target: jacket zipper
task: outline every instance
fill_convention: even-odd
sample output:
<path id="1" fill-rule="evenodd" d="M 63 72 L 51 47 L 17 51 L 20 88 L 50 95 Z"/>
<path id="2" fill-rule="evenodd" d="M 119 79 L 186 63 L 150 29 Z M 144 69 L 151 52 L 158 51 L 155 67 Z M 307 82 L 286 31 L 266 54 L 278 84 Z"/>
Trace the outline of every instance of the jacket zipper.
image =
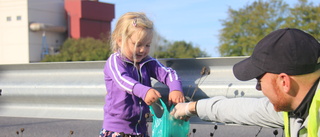
<path id="1" fill-rule="evenodd" d="M 140 98 L 139 103 L 139 107 L 140 111 L 139 115 L 139 119 L 136 125 L 135 126 L 135 130 L 137 135 L 139 135 L 138 129 L 138 125 L 140 124 L 142 117 L 143 110 L 142 107 L 142 103 L 141 105 L 142 100 Z M 143 64 L 141 64 L 137 70 L 139 82 L 142 83 L 143 81 L 141 72 L 141 68 Z"/>
<path id="2" fill-rule="evenodd" d="M 138 132 L 138 125 L 140 124 L 142 117 L 143 110 L 141 102 L 142 102 L 141 98 L 139 101 L 139 106 L 140 110 L 139 119 L 136 125 L 135 126 L 135 131 L 137 135 L 141 134 Z M 139 68 L 137 70 L 138 76 L 138 80 L 141 84 L 143 81 L 141 71 L 142 66 L 146 63 L 150 61 L 151 61 L 153 60 L 149 60 L 139 65 Z M 132 62 L 124 61 L 126 62 L 134 65 Z"/>
<path id="3" fill-rule="evenodd" d="M 142 117 L 142 109 L 141 100 L 139 100 L 140 114 L 139 119 L 135 127 L 136 133 L 138 135 L 139 135 L 138 128 L 139 123 L 140 124 Z"/>

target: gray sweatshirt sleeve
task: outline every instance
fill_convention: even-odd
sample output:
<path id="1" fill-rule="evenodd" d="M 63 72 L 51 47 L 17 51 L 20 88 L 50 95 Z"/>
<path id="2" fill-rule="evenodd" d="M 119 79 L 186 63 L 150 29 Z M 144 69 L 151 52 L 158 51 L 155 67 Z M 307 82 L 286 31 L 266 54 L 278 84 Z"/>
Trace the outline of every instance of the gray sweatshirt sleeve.
<path id="1" fill-rule="evenodd" d="M 283 127 L 283 112 L 276 112 L 273 107 L 272 103 L 269 102 L 268 98 L 231 98 L 229 99 L 223 96 L 211 97 L 213 98 L 203 99 L 198 101 L 196 107 L 199 118 L 205 121 L 210 121 L 223 123 L 230 124 L 251 125 L 256 126 L 269 127 L 276 128 Z"/>

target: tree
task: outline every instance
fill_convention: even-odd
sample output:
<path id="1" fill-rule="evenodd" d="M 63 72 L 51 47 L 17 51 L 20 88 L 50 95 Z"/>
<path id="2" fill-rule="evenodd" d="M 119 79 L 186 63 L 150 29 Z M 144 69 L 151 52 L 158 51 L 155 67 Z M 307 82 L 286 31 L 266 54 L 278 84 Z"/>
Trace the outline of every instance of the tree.
<path id="1" fill-rule="evenodd" d="M 254 2 L 250 5 L 246 5 L 245 7 L 240 9 L 237 11 L 229 8 L 228 12 L 229 16 L 226 20 L 222 20 L 222 24 L 224 27 L 221 31 L 219 38 L 220 43 L 219 50 L 221 56 L 241 56 L 250 55 L 253 51 L 255 44 L 261 39 L 269 33 L 280 27 L 281 25 L 285 23 L 285 17 L 288 12 L 288 5 L 280 0 L 270 0 L 269 2 L 265 2 L 260 0 Z"/>
<path id="2" fill-rule="evenodd" d="M 48 55 L 41 61 L 46 62 L 69 61 L 90 61 L 101 60 L 105 60 L 109 57 L 111 53 L 110 48 L 110 44 L 105 40 L 98 40 L 91 38 L 86 38 L 74 39 L 68 38 L 63 44 L 60 49 L 60 53 L 53 55 Z"/>
<path id="3" fill-rule="evenodd" d="M 219 50 L 221 56 L 238 56 L 251 55 L 256 43 L 265 36 L 271 32 L 278 29 L 290 27 L 291 28 L 297 28 L 305 31 L 313 36 L 318 40 L 320 39 L 320 3 L 318 6 L 314 6 L 312 2 L 309 3 L 308 0 L 299 0 L 299 3 L 294 6 L 293 8 L 289 8 L 288 4 L 285 3 L 280 0 L 270 0 L 265 2 L 261 0 L 258 0 L 250 5 L 246 5 L 245 7 L 238 10 L 234 10 L 230 8 L 228 12 L 229 16 L 228 18 L 221 21 L 224 27 L 221 31 L 219 39 L 220 43 Z"/>
<path id="4" fill-rule="evenodd" d="M 158 47 L 156 52 L 154 56 L 157 58 L 191 58 L 202 57 L 206 57 L 208 56 L 206 52 L 199 50 L 201 49 L 197 47 L 193 47 L 193 45 L 184 41 L 176 41 L 172 44 L 164 45 Z"/>
<path id="5" fill-rule="evenodd" d="M 305 31 L 309 33 L 314 36 L 317 40 L 320 40 L 320 4 L 317 5 L 319 6 L 314 6 L 312 2 L 308 3 L 308 1 L 306 0 L 299 0 L 299 3 L 295 5 L 295 7 L 294 8 L 290 8 L 290 17 L 289 15 L 286 19 L 286 23 L 283 25 L 283 29 L 285 27 L 294 27 Z"/>
<path id="6" fill-rule="evenodd" d="M 41 62 L 51 62 L 74 61 L 86 61 L 105 60 L 109 57 L 111 53 L 110 47 L 110 43 L 107 39 L 99 40 L 91 38 L 87 38 L 73 39 L 69 38 L 64 42 L 59 51 L 61 51 L 54 55 L 47 55 Z M 184 41 L 177 41 L 172 44 L 165 39 L 160 36 L 156 36 L 156 42 L 152 46 L 154 51 L 150 51 L 150 55 L 159 58 L 186 58 L 207 57 L 206 52 L 202 51 L 197 47 L 193 47 L 192 43 L 187 43 Z"/>

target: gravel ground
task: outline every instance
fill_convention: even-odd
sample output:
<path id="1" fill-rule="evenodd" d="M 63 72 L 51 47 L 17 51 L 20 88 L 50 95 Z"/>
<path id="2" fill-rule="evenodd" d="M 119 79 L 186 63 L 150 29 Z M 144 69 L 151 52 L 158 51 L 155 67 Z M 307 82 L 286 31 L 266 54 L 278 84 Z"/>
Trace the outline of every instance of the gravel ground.
<path id="1" fill-rule="evenodd" d="M 31 118 L 24 118 L 4 117 L 0 117 L 0 137 L 97 137 L 103 121 L 97 120 L 83 120 L 61 119 L 53 119 Z M 260 127 L 250 126 L 223 125 L 217 125 L 217 129 L 214 131 L 214 124 L 201 122 L 197 124 L 195 122 L 190 124 L 190 137 L 210 137 L 210 133 L 214 133 L 214 137 L 277 137 L 282 137 L 282 129 L 262 128 L 260 131 Z M 274 130 L 278 130 L 278 136 L 273 134 Z M 149 131 L 151 134 L 151 127 L 152 123 L 149 123 Z M 24 129 L 23 133 L 20 129 Z M 195 133 L 191 132 L 195 129 Z M 69 133 L 73 132 L 73 134 Z"/>

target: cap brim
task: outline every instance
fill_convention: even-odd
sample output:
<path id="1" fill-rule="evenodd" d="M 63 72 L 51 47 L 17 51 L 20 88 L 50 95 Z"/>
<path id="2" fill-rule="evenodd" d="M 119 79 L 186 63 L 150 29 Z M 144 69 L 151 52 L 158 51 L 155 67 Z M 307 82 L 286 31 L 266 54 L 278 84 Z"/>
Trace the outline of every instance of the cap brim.
<path id="1" fill-rule="evenodd" d="M 266 72 L 257 67 L 252 63 L 252 58 L 250 57 L 248 58 L 243 60 L 239 62 L 233 66 L 233 71 L 234 75 L 238 80 L 245 81 L 250 80 L 256 78 L 261 75 L 265 73 Z"/>

